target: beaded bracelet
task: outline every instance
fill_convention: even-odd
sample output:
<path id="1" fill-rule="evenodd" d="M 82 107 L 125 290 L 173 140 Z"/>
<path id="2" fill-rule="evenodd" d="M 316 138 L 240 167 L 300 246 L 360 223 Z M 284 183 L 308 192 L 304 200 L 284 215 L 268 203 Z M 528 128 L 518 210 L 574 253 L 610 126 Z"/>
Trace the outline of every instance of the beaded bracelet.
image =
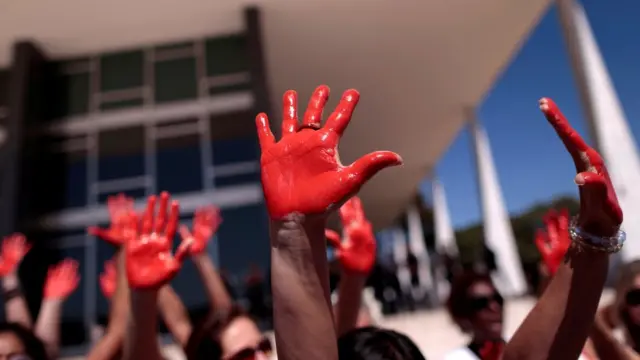
<path id="1" fill-rule="evenodd" d="M 580 228 L 577 223 L 578 218 L 573 216 L 569 228 L 569 233 L 572 241 L 582 247 L 590 250 L 608 253 L 616 253 L 620 251 L 626 239 L 626 233 L 619 228 L 614 236 L 608 237 L 597 236 L 589 233 Z"/>

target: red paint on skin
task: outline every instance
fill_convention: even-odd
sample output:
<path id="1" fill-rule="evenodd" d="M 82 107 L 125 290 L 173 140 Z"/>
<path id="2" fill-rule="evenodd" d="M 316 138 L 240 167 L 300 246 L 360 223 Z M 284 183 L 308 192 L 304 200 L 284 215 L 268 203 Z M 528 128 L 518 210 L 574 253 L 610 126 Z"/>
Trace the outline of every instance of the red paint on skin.
<path id="1" fill-rule="evenodd" d="M 8 236 L 3 239 L 1 247 L 0 266 L 0 277 L 3 277 L 11 273 L 16 271 L 19 264 L 30 249 L 31 247 L 27 242 L 26 236 L 17 233 Z"/>
<path id="2" fill-rule="evenodd" d="M 400 165 L 402 161 L 399 155 L 388 151 L 377 151 L 364 156 L 347 167 L 340 164 L 336 149 L 340 138 L 346 129 L 359 98 L 357 90 L 346 90 L 338 106 L 328 119 L 324 127 L 320 127 L 322 112 L 329 96 L 329 88 L 321 85 L 314 91 L 302 122 L 302 126 L 298 126 L 297 107 L 297 95 L 295 91 L 288 91 L 284 94 L 283 103 L 282 139 L 278 143 L 270 129 L 267 115 L 263 113 L 256 116 L 256 125 L 261 148 L 261 173 L 264 196 L 270 216 L 275 219 L 281 219 L 292 213 L 313 214 L 322 214 L 342 203 L 359 190 L 362 185 L 379 171 L 389 166 Z"/>
<path id="3" fill-rule="evenodd" d="M 575 180 L 579 186 L 580 200 L 580 211 L 577 224 L 584 230 L 596 236 L 614 236 L 623 220 L 623 214 L 618 202 L 617 196 L 602 157 L 594 149 L 587 145 L 580 135 L 575 131 L 553 101 L 548 98 L 542 98 L 540 102 L 540 108 L 549 122 L 554 128 L 572 157 L 578 173 Z"/>
<path id="4" fill-rule="evenodd" d="M 113 259 L 104 262 L 104 272 L 101 273 L 99 279 L 100 287 L 103 294 L 107 299 L 111 299 L 115 291 L 117 282 L 116 281 L 116 274 L 115 263 Z"/>
<path id="5" fill-rule="evenodd" d="M 95 227 L 88 227 L 88 233 L 90 234 L 99 237 L 113 245 L 118 247 L 122 245 L 124 241 L 123 232 L 129 213 L 133 211 L 134 202 L 132 198 L 128 197 L 123 194 L 117 194 L 119 195 L 107 197 L 107 207 L 110 217 L 110 227 L 106 229 Z"/>
<path id="6" fill-rule="evenodd" d="M 124 230 L 126 257 L 126 269 L 129 286 L 135 289 L 157 289 L 170 281 L 178 272 L 189 250 L 190 245 L 189 241 L 182 241 L 176 253 L 175 257 L 171 254 L 174 236 L 177 230 L 179 218 L 179 205 L 177 201 L 172 202 L 167 217 L 167 209 L 169 202 L 169 193 L 163 192 L 160 198 L 160 205 L 157 215 L 155 211 L 156 196 L 149 196 L 147 207 L 143 215 L 141 226 L 135 213 L 130 213 Z"/>
<path id="7" fill-rule="evenodd" d="M 336 232 L 326 229 L 325 234 L 330 244 L 336 248 L 336 255 L 342 266 L 345 271 L 362 274 L 368 274 L 375 264 L 376 252 L 376 240 L 370 222 L 366 219 L 359 197 L 353 197 L 341 207 L 339 213 L 344 227 L 345 241 L 341 242 L 339 236 Z"/>
<path id="8" fill-rule="evenodd" d="M 569 212 L 565 209 L 558 213 L 552 209 L 545 215 L 544 220 L 546 230 L 537 230 L 535 241 L 542 258 L 543 262 L 547 269 L 550 275 L 555 274 L 563 260 L 571 242 L 568 229 L 569 223 Z"/>
<path id="9" fill-rule="evenodd" d="M 65 259 L 62 262 L 51 267 L 48 272 L 46 277 L 43 295 L 44 299 L 66 299 L 78 286 L 80 279 L 78 272 L 78 262 L 72 259 Z"/>
<path id="10" fill-rule="evenodd" d="M 211 206 L 196 210 L 193 220 L 193 227 L 191 232 L 185 225 L 180 227 L 180 234 L 183 240 L 191 242 L 190 253 L 192 255 L 197 255 L 203 253 L 206 249 L 206 245 L 216 232 L 222 222 L 219 209 L 216 207 Z"/>

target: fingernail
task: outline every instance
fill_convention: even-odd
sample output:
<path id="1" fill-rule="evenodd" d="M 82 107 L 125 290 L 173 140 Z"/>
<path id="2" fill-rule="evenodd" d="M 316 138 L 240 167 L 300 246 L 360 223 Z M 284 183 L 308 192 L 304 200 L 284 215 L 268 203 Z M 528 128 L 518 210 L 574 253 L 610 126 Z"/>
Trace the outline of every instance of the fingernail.
<path id="1" fill-rule="evenodd" d="M 579 186 L 581 186 L 585 184 L 585 180 L 583 175 L 578 173 L 574 179 L 574 183 Z"/>

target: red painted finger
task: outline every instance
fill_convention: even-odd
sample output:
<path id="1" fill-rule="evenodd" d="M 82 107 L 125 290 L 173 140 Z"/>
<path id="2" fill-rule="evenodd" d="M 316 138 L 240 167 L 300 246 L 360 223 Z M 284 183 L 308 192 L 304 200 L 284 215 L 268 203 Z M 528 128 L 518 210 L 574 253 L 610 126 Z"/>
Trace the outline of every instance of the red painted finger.
<path id="1" fill-rule="evenodd" d="M 573 128 L 554 102 L 548 98 L 542 98 L 539 102 L 539 107 L 549 122 L 554 128 L 559 137 L 560 137 L 566 148 L 571 155 L 577 168 L 582 170 L 584 167 L 584 162 L 581 158 L 581 153 L 583 153 L 590 148 L 578 133 Z"/>
<path id="2" fill-rule="evenodd" d="M 343 186 L 349 187 L 347 193 L 354 193 L 367 181 L 380 171 L 391 166 L 397 166 L 402 164 L 402 159 L 398 154 L 388 151 L 377 151 L 366 155 L 357 160 L 346 168 L 344 172 L 342 182 Z"/>
<path id="3" fill-rule="evenodd" d="M 263 151 L 267 148 L 275 143 L 275 138 L 272 132 L 270 127 L 268 118 L 265 113 L 261 113 L 257 115 L 255 120 L 256 124 L 257 132 L 260 146 Z"/>
<path id="4" fill-rule="evenodd" d="M 147 206 L 144 213 L 142 221 L 141 234 L 149 234 L 153 231 L 154 216 L 156 201 L 157 200 L 155 195 L 148 196 Z"/>
<path id="5" fill-rule="evenodd" d="M 315 129 L 319 129 L 321 126 L 322 116 L 323 110 L 328 100 L 330 91 L 326 85 L 322 85 L 316 88 L 310 100 L 306 111 L 304 115 L 303 122 L 303 127 Z"/>
<path id="6" fill-rule="evenodd" d="M 329 229 L 325 229 L 325 236 L 327 240 L 331 246 L 337 249 L 340 249 L 341 245 L 341 241 L 340 236 L 336 231 Z"/>
<path id="7" fill-rule="evenodd" d="M 608 189 L 607 182 L 603 176 L 598 174 L 586 171 L 588 172 L 582 172 L 577 174 L 574 180 L 577 185 L 582 187 L 583 189 L 602 196 L 602 200 L 606 198 Z"/>
<path id="8" fill-rule="evenodd" d="M 350 121 L 360 96 L 357 90 L 353 89 L 345 91 L 338 105 L 326 122 L 326 128 L 336 132 L 340 136 L 344 133 Z"/>
<path id="9" fill-rule="evenodd" d="M 167 220 L 167 211 L 170 194 L 165 191 L 160 194 L 160 203 L 158 213 L 155 219 L 154 232 L 159 233 L 165 228 Z"/>
<path id="10" fill-rule="evenodd" d="M 190 249 L 193 244 L 193 239 L 192 237 L 190 238 L 183 238 L 183 239 L 178 247 L 177 252 L 176 250 L 175 258 L 178 263 L 181 264 L 189 253 Z"/>
<path id="11" fill-rule="evenodd" d="M 551 250 L 549 245 L 549 241 L 547 237 L 547 234 L 542 230 L 538 229 L 535 235 L 535 243 L 538 249 L 538 250 L 542 256 L 544 258 L 550 254 Z"/>
<path id="12" fill-rule="evenodd" d="M 288 90 L 283 96 L 283 107 L 282 114 L 283 112 L 282 133 L 283 137 L 293 133 L 297 132 L 298 128 L 298 122 L 297 105 L 298 101 L 296 92 L 292 90 Z"/>
<path id="13" fill-rule="evenodd" d="M 112 236 L 109 230 L 110 229 L 105 229 L 93 226 L 87 229 L 88 234 L 101 238 L 101 239 L 110 243 L 114 245 L 118 245 L 120 244 L 120 240 Z"/>
<path id="14" fill-rule="evenodd" d="M 171 204 L 170 213 L 165 232 L 166 237 L 171 241 L 172 241 L 176 233 L 179 221 L 179 202 L 174 200 Z"/>

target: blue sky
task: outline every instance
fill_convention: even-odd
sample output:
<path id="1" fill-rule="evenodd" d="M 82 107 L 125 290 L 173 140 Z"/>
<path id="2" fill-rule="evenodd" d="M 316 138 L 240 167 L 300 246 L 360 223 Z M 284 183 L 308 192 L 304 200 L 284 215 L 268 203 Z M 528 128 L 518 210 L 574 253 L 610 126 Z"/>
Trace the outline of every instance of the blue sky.
<path id="1" fill-rule="evenodd" d="M 587 136 L 583 116 L 556 11 L 552 6 L 483 102 L 479 111 L 479 117 L 487 131 L 508 210 L 512 213 L 519 212 L 538 202 L 542 202 L 563 194 L 578 195 L 573 180 L 575 173 L 571 160 L 553 131 L 537 108 L 537 100 L 544 96 L 553 98 L 578 131 Z M 582 0 L 583 4 L 626 114 L 628 120 L 636 139 L 640 139 L 640 100 L 640 47 L 637 40 L 640 36 L 640 24 L 637 20 L 640 9 L 640 2 L 636 0 L 603 1 L 599 0 Z M 458 228 L 479 221 L 481 214 L 469 134 L 466 130 L 461 132 L 438 165 L 437 172 L 445 188 L 453 225 Z M 430 191 L 430 185 L 424 184 L 423 191 Z"/>

